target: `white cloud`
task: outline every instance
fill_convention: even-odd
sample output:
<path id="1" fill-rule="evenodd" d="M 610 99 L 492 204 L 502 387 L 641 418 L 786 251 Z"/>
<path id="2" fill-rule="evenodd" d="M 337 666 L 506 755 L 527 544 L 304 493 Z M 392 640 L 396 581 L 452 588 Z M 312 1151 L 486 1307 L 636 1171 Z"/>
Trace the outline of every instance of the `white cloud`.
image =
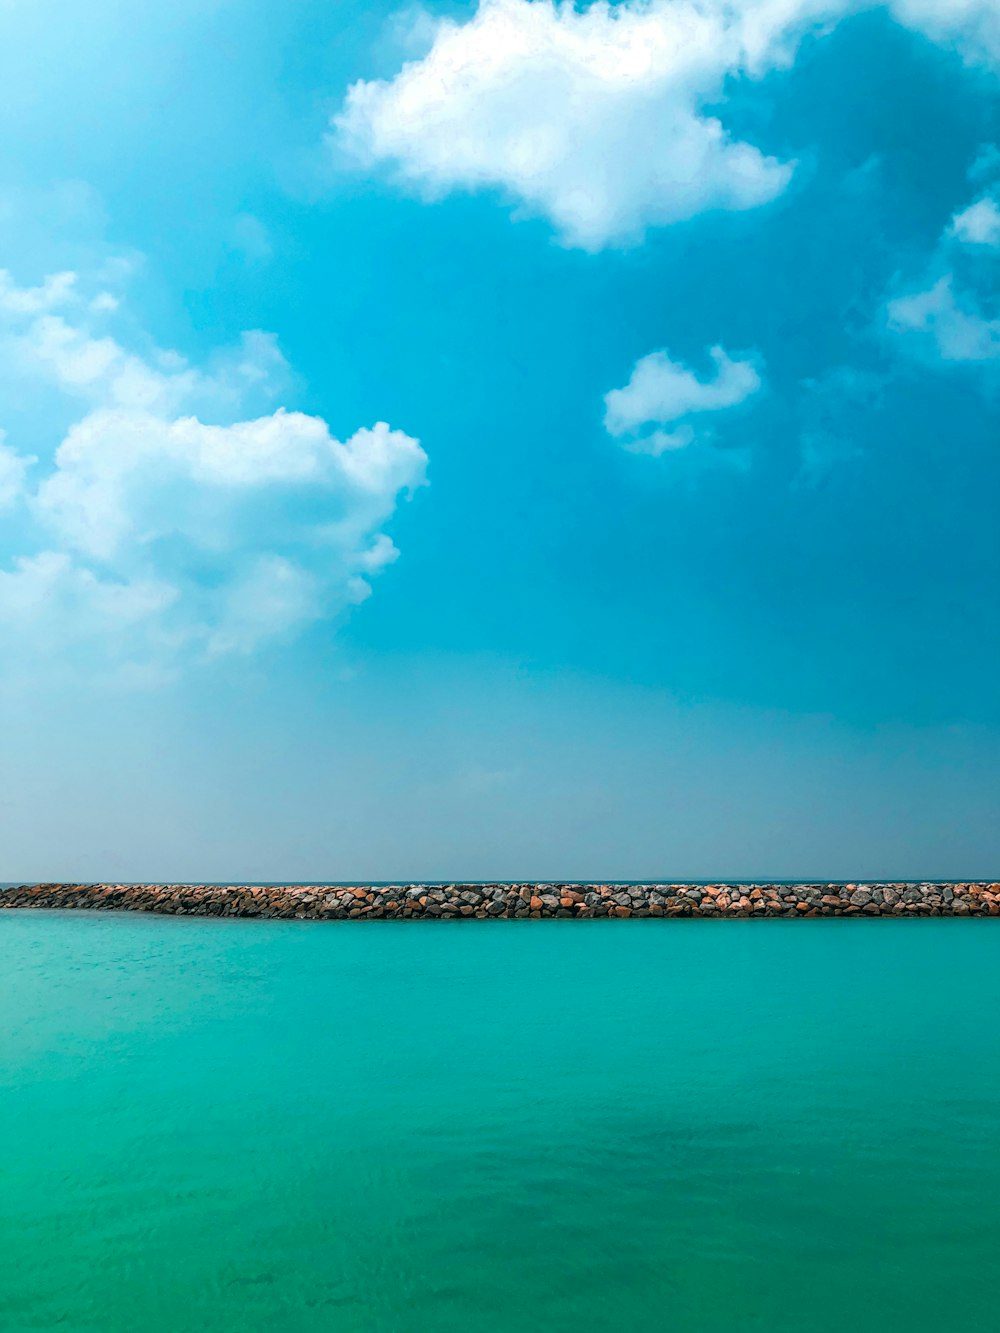
<path id="1" fill-rule="evenodd" d="M 85 639 L 102 637 L 119 627 L 144 622 L 170 605 L 176 599 L 177 591 L 166 584 L 138 580 L 127 583 L 99 576 L 61 551 L 44 550 L 34 555 L 14 557 L 10 569 L 0 569 L 0 620 L 11 634 L 23 633 L 30 628 L 44 634 L 46 647 L 66 638 L 75 643 Z M 17 647 L 12 639 L 7 647 Z"/>
<path id="2" fill-rule="evenodd" d="M 982 313 L 971 294 L 956 296 L 953 277 L 949 274 L 935 281 L 931 288 L 891 300 L 886 309 L 888 326 L 894 333 L 920 337 L 921 345 L 932 349 L 944 362 L 989 362 L 1000 358 L 1000 319 L 990 318 Z"/>
<path id="3" fill-rule="evenodd" d="M 656 351 L 643 357 L 635 364 L 627 386 L 606 393 L 604 424 L 608 432 L 632 451 L 657 456 L 667 451 L 685 447 L 706 433 L 702 416 L 737 406 L 759 390 L 762 382 L 753 360 L 734 360 L 718 345 L 708 351 L 715 373 L 707 379 L 701 379 L 682 363 L 672 360 L 666 351 Z"/>
<path id="4" fill-rule="evenodd" d="M 951 227 L 952 234 L 960 241 L 966 244 L 996 248 L 1000 246 L 1000 208 L 991 196 L 983 196 L 954 217 Z"/>
<path id="5" fill-rule="evenodd" d="M 39 286 L 32 288 L 17 288 L 8 270 L 0 269 L 0 312 L 18 315 L 28 315 L 39 314 L 66 304 L 73 298 L 76 281 L 76 273 L 66 272 L 49 275 Z"/>
<path id="6" fill-rule="evenodd" d="M 747 209 L 766 203 L 785 189 L 794 168 L 731 136 L 708 108 L 724 100 L 726 79 L 735 76 L 759 77 L 792 61 L 800 38 L 858 10 L 886 6 L 899 21 L 973 60 L 1000 63 L 1000 7 L 995 0 L 811 0 L 629 0 L 578 7 L 566 0 L 483 0 L 467 21 L 421 19 L 429 49 L 388 80 L 360 80 L 351 87 L 332 128 L 339 149 L 365 164 L 393 163 L 402 181 L 433 198 L 454 190 L 497 189 L 514 202 L 520 213 L 547 216 L 565 244 L 591 250 L 639 241 L 647 229 L 688 219 L 708 209 Z"/>
<path id="7" fill-rule="evenodd" d="M 921 284 L 913 291 L 901 293 L 885 305 L 885 325 L 911 352 L 944 363 L 990 365 L 1000 360 L 1000 322 L 997 298 L 997 256 L 991 253 L 1000 247 L 1000 209 L 988 193 L 957 213 L 943 233 Z M 990 153 L 981 152 L 971 175 L 980 177 L 990 171 Z"/>
<path id="8" fill-rule="evenodd" d="M 320 418 L 280 408 L 246 418 L 245 407 L 268 397 L 289 376 L 273 336 L 254 331 L 198 367 L 164 350 L 129 351 L 115 336 L 89 327 L 95 301 L 61 276 L 36 288 L 3 287 L 5 328 L 0 343 L 22 377 L 34 377 L 75 402 L 77 415 L 32 487 L 25 486 L 29 461 L 0 441 L 0 503 L 19 499 L 34 533 L 33 549 L 10 550 L 0 564 L 0 626 L 6 654 L 88 646 L 108 659 L 142 668 L 231 652 L 246 652 L 364 599 L 374 576 L 398 554 L 383 528 L 402 495 L 423 482 L 426 457 L 417 441 L 381 422 L 339 442 Z M 55 296 L 75 304 L 71 315 L 50 313 Z M 111 303 L 103 301 L 98 314 L 114 314 Z"/>
<path id="9" fill-rule="evenodd" d="M 1000 7 L 995 0 L 891 0 L 890 10 L 899 22 L 920 32 L 940 45 L 957 49 L 964 58 L 972 63 L 989 65 L 1000 64 Z"/>
<path id="10" fill-rule="evenodd" d="M 195 369 L 176 353 L 153 348 L 142 355 L 126 350 L 116 338 L 92 327 L 117 311 L 118 299 L 104 290 L 78 307 L 72 318 L 51 312 L 38 295 L 48 290 L 53 280 L 48 278 L 41 287 L 27 290 L 10 287 L 5 305 L 0 290 L 0 353 L 8 374 L 22 382 L 39 381 L 67 396 L 98 406 L 110 405 L 167 413 L 193 409 L 210 413 L 226 413 L 244 403 L 251 392 L 268 397 L 288 383 L 288 367 L 273 335 L 257 330 L 244 332 L 237 347 L 216 352 L 207 368 Z"/>
<path id="11" fill-rule="evenodd" d="M 683 220 L 711 208 L 747 209 L 769 201 L 784 189 L 793 168 L 730 136 L 703 104 L 721 96 L 726 74 L 772 57 L 770 5 L 755 6 L 749 23 L 730 5 L 675 0 L 671 3 L 595 5 L 583 10 L 545 0 L 484 0 L 473 18 L 462 24 L 442 19 L 426 57 L 406 64 L 392 81 L 355 82 L 334 125 L 340 143 L 363 161 L 395 161 L 403 178 L 434 195 L 453 189 L 499 188 L 530 213 L 549 216 L 567 244 L 590 249 L 639 239 L 647 227 Z"/>

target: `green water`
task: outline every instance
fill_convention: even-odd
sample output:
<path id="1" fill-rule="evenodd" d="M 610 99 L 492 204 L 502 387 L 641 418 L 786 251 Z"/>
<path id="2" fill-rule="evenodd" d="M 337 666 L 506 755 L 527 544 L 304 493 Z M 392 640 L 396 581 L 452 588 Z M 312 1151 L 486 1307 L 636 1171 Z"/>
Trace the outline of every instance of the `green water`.
<path id="1" fill-rule="evenodd" d="M 7 913 L 0 915 L 0 1327 L 7 1333 L 52 1329 L 106 1333 L 458 1332 L 663 1333 L 998 1333 L 1000 1319 L 1000 930 L 993 921 L 547 922 L 320 924 Z"/>

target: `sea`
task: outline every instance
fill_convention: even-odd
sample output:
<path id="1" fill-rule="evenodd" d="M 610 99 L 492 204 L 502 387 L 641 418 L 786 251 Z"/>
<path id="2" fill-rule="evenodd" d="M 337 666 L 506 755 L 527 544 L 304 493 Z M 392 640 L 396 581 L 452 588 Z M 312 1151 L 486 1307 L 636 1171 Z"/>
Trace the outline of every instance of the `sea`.
<path id="1" fill-rule="evenodd" d="M 646 920 L 321 923 L 16 911 L 0 913 L 0 1330 L 19 1333 L 758 1333 L 998 1333 L 1000 1312 L 1000 923 L 987 919 Z"/>

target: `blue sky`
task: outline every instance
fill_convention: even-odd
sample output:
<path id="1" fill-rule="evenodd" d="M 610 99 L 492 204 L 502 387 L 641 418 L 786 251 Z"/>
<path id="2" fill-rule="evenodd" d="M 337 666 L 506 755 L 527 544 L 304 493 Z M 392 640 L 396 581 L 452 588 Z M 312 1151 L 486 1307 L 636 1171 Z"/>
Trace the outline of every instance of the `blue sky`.
<path id="1" fill-rule="evenodd" d="M 415 7 L 308 0 L 181 0 L 169 7 L 101 0 L 0 0 L 0 584 L 3 877 L 275 878 L 995 875 L 1000 853 L 1000 527 L 1000 16 L 992 0 L 702 0 L 569 8 L 525 0 Z"/>

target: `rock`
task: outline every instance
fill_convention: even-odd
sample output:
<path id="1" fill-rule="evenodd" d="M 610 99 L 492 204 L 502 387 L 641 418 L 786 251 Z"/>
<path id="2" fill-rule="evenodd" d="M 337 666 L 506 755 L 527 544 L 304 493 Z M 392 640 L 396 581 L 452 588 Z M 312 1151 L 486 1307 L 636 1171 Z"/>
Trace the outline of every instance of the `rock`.
<path id="1" fill-rule="evenodd" d="M 332 889 L 306 885 L 284 886 L 127 885 L 104 883 L 19 885 L 0 891 L 0 910 L 16 908 L 150 912 L 184 916 L 197 915 L 236 918 L 339 920 L 350 918 L 444 918 L 616 916 L 654 917 L 693 916 L 716 917 L 904 914 L 925 916 L 956 915 L 1000 916 L 1000 883 L 942 883 L 832 884 L 738 884 L 703 886 L 679 884 L 604 885 L 590 884 L 348 886 Z"/>

